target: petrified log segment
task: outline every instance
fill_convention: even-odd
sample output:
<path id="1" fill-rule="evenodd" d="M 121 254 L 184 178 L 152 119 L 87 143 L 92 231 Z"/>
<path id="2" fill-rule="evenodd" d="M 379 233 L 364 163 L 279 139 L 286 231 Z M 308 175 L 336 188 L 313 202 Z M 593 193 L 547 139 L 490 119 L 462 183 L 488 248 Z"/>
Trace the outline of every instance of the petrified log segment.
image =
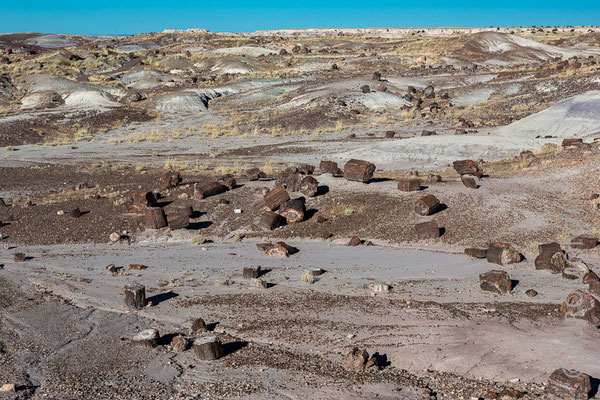
<path id="1" fill-rule="evenodd" d="M 583 143 L 583 141 L 582 139 L 570 138 L 566 138 L 568 139 L 563 139 L 562 143 L 562 147 L 565 147 L 576 146 Z"/>
<path id="2" fill-rule="evenodd" d="M 274 244 L 268 244 L 264 246 L 265 250 L 264 251 L 266 256 L 272 256 L 287 257 L 291 254 L 297 253 L 295 252 L 299 251 L 295 248 L 283 242 L 278 242 Z"/>
<path id="3" fill-rule="evenodd" d="M 252 169 L 248 169 L 245 173 L 246 177 L 251 181 L 255 181 L 261 179 L 265 179 L 267 175 L 258 168 L 250 168 Z"/>
<path id="4" fill-rule="evenodd" d="M 480 167 L 478 162 L 471 160 L 459 160 L 453 162 L 453 166 L 456 172 L 460 175 L 473 175 L 479 178 L 484 174 Z"/>
<path id="5" fill-rule="evenodd" d="M 268 286 L 267 282 L 264 280 L 260 278 L 251 278 L 250 281 L 250 288 L 259 289 L 266 289 Z"/>
<path id="6" fill-rule="evenodd" d="M 293 169 L 289 169 L 280 173 L 277 177 L 275 184 L 275 186 L 280 186 L 287 189 L 288 191 L 293 192 L 299 191 L 301 187 L 301 183 L 303 178 L 303 175 Z"/>
<path id="7" fill-rule="evenodd" d="M 574 292 L 569 294 L 566 300 L 561 306 L 560 311 L 564 318 L 574 318 L 587 320 L 597 326 L 600 322 L 600 304 L 596 298 L 589 293 L 582 290 L 577 290 Z"/>
<path id="8" fill-rule="evenodd" d="M 300 222 L 304 219 L 306 209 L 303 199 L 299 198 L 290 200 L 280 206 L 280 214 L 286 219 L 287 223 L 292 224 Z"/>
<path id="9" fill-rule="evenodd" d="M 322 174 L 329 173 L 331 174 L 335 177 L 339 177 L 343 176 L 343 174 L 342 170 L 338 167 L 337 163 L 332 161 L 322 160 L 319 165 L 319 169 Z"/>
<path id="10" fill-rule="evenodd" d="M 230 190 L 235 188 L 236 186 L 236 181 L 233 175 L 229 174 L 226 174 L 221 177 L 217 182 L 221 184 Z"/>
<path id="11" fill-rule="evenodd" d="M 179 206 L 175 208 L 174 208 L 172 212 L 169 214 L 176 215 L 184 215 L 190 217 L 192 217 L 193 213 L 193 207 L 191 206 Z"/>
<path id="12" fill-rule="evenodd" d="M 197 318 L 193 320 L 191 327 L 192 333 L 197 334 L 195 333 L 203 332 L 207 331 L 207 326 L 205 322 L 202 318 Z"/>
<path id="13" fill-rule="evenodd" d="M 440 229 L 436 221 L 432 219 L 432 221 L 421 223 L 415 225 L 416 234 L 420 240 L 435 239 L 439 238 L 441 235 Z"/>
<path id="14" fill-rule="evenodd" d="M 571 240 L 571 246 L 572 248 L 583 249 L 590 249 L 596 247 L 598 243 L 598 238 L 588 235 L 581 235 Z"/>
<path id="15" fill-rule="evenodd" d="M 481 259 L 486 258 L 487 253 L 487 249 L 473 248 L 465 248 L 464 253 L 468 256 L 475 258 Z"/>
<path id="16" fill-rule="evenodd" d="M 167 226 L 167 221 L 164 210 L 158 207 L 148 207 L 145 212 L 145 220 L 146 228 L 151 229 L 159 229 Z"/>
<path id="17" fill-rule="evenodd" d="M 273 211 L 277 210 L 283 203 L 287 202 L 290 198 L 289 194 L 285 188 L 280 186 L 276 186 L 264 195 L 264 199 L 267 206 Z"/>
<path id="18" fill-rule="evenodd" d="M 573 400 L 587 400 L 591 391 L 591 385 L 590 376 L 573 369 L 560 368 L 556 370 L 549 376 L 546 391 L 550 395 L 554 396 L 558 399 Z"/>
<path id="19" fill-rule="evenodd" d="M 462 175 L 461 177 L 461 181 L 465 187 L 473 189 L 477 189 L 478 187 L 477 180 L 476 182 L 476 177 L 472 175 Z"/>
<path id="20" fill-rule="evenodd" d="M 159 332 L 157 329 L 151 328 L 152 329 L 147 329 L 140 332 L 134 336 L 132 340 L 133 344 L 138 346 L 152 348 L 157 347 L 160 339 Z"/>
<path id="21" fill-rule="evenodd" d="M 79 208 L 78 207 L 73 209 L 69 213 L 71 217 L 75 218 L 79 218 L 82 214 Z"/>
<path id="22" fill-rule="evenodd" d="M 221 183 L 213 181 L 214 182 L 198 183 L 194 185 L 194 197 L 198 199 L 204 199 L 208 197 L 220 194 L 227 191 L 227 187 Z"/>
<path id="23" fill-rule="evenodd" d="M 348 246 L 357 246 L 361 244 L 362 244 L 362 240 L 358 237 L 356 236 L 352 236 L 348 243 Z"/>
<path id="24" fill-rule="evenodd" d="M 157 185 L 161 191 L 176 187 L 182 180 L 180 172 L 175 170 L 169 170 L 162 175 L 158 180 Z"/>
<path id="25" fill-rule="evenodd" d="M 542 252 L 537 256 L 534 262 L 536 270 L 549 269 L 552 273 L 557 274 L 561 273 L 567 266 L 567 262 L 565 257 L 562 251 L 555 251 L 551 250 Z"/>
<path id="26" fill-rule="evenodd" d="M 128 199 L 124 202 L 124 206 L 127 212 L 132 213 L 141 213 L 148 207 L 154 207 L 158 204 L 155 195 L 151 192 L 139 192 L 137 193 L 132 193 Z"/>
<path id="27" fill-rule="evenodd" d="M 168 223 L 170 230 L 184 229 L 189 227 L 189 216 L 185 215 L 172 215 L 174 216 L 169 216 Z"/>
<path id="28" fill-rule="evenodd" d="M 124 307 L 131 309 L 143 309 L 146 305 L 146 299 L 145 288 L 143 285 L 136 283 L 128 285 L 123 288 L 124 298 Z"/>
<path id="29" fill-rule="evenodd" d="M 173 337 L 171 341 L 171 346 L 174 351 L 178 352 L 182 352 L 188 349 L 190 345 L 190 340 L 180 335 L 178 335 Z"/>
<path id="30" fill-rule="evenodd" d="M 18 252 L 13 254 L 13 261 L 16 262 L 24 262 L 28 259 L 27 258 L 24 253 Z"/>
<path id="31" fill-rule="evenodd" d="M 538 247 L 539 253 L 548 252 L 548 251 L 555 252 L 561 252 L 562 250 L 560 244 L 555 242 L 550 242 L 552 243 L 542 244 L 538 245 Z"/>
<path id="32" fill-rule="evenodd" d="M 298 165 L 297 170 L 300 173 L 304 175 L 312 175 L 314 172 L 315 168 L 313 165 L 307 164 L 300 164 L 302 165 Z"/>
<path id="33" fill-rule="evenodd" d="M 369 354 L 365 349 L 361 350 L 355 347 L 347 354 L 344 360 L 344 368 L 348 371 L 358 372 L 363 371 L 368 360 Z"/>
<path id="34" fill-rule="evenodd" d="M 508 273 L 504 271 L 498 270 L 493 270 L 479 275 L 480 281 L 480 288 L 485 291 L 487 291 L 498 294 L 508 294 L 512 289 L 512 282 Z"/>
<path id="35" fill-rule="evenodd" d="M 420 190 L 421 186 L 421 180 L 419 179 L 415 179 L 407 178 L 405 179 L 400 179 L 399 178 L 397 188 L 398 186 L 398 190 L 406 192 L 416 191 Z"/>
<path id="36" fill-rule="evenodd" d="M 521 262 L 521 254 L 517 251 L 511 247 L 506 248 L 504 247 L 496 247 L 492 246 L 487 250 L 486 255 L 487 260 L 491 263 L 495 263 L 500 265 L 504 265 Z"/>
<path id="37" fill-rule="evenodd" d="M 261 272 L 261 266 L 256 266 L 258 267 L 244 267 L 243 269 L 243 273 L 242 275 L 244 279 L 258 278 L 260 276 Z"/>
<path id="38" fill-rule="evenodd" d="M 300 191 L 305 195 L 309 197 L 312 197 L 316 195 L 318 191 L 318 182 L 314 177 L 310 176 L 307 176 L 302 179 L 300 186 Z"/>
<path id="39" fill-rule="evenodd" d="M 425 216 L 430 215 L 436 212 L 440 208 L 440 203 L 438 199 L 433 195 L 430 194 L 425 196 L 418 200 L 415 204 L 415 212 L 421 216 Z"/>
<path id="40" fill-rule="evenodd" d="M 347 180 L 363 182 L 364 183 L 368 183 L 372 177 L 376 167 L 375 165 L 367 161 L 354 159 L 352 159 L 346 163 L 344 167 L 344 176 Z"/>
<path id="41" fill-rule="evenodd" d="M 274 212 L 270 211 L 264 211 L 259 221 L 259 225 L 268 229 L 273 230 L 285 224 L 285 219 L 280 215 Z"/>
<path id="42" fill-rule="evenodd" d="M 202 360 L 214 360 L 219 358 L 224 355 L 224 350 L 222 346 L 221 341 L 215 336 L 207 336 L 205 337 L 197 338 L 193 343 L 193 349 L 196 357 Z"/>

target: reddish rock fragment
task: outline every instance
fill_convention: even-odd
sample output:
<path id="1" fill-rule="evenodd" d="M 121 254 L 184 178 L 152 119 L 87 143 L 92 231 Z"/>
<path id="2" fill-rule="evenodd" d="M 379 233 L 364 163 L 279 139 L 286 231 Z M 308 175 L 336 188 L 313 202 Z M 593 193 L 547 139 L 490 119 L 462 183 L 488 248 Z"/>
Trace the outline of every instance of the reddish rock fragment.
<path id="1" fill-rule="evenodd" d="M 375 165 L 367 161 L 362 160 L 352 159 L 345 164 L 344 169 L 344 176 L 347 180 L 363 182 L 364 183 L 368 183 L 372 177 L 376 167 Z"/>
<path id="2" fill-rule="evenodd" d="M 464 253 L 468 256 L 475 258 L 481 259 L 486 258 L 487 250 L 488 249 L 470 248 L 465 248 Z"/>
<path id="3" fill-rule="evenodd" d="M 483 172 L 480 167 L 478 162 L 471 160 L 459 160 L 453 162 L 453 166 L 456 172 L 460 175 L 473 175 L 481 179 Z"/>
<path id="4" fill-rule="evenodd" d="M 361 244 L 362 244 L 362 240 L 356 236 L 353 236 L 348 243 L 348 246 L 357 246 Z"/>
<path id="5" fill-rule="evenodd" d="M 561 306 L 560 311 L 564 318 L 569 318 L 584 319 L 589 321 L 593 324 L 596 325 L 600 324 L 600 304 L 596 298 L 589 293 L 582 290 L 576 290 L 576 291 L 568 295 L 566 300 Z"/>
<path id="6" fill-rule="evenodd" d="M 557 274 L 561 273 L 567 266 L 567 262 L 565 257 L 562 251 L 546 251 L 539 254 L 534 261 L 535 267 L 538 270 L 547 269 L 551 271 L 552 273 Z"/>
<path id="7" fill-rule="evenodd" d="M 432 221 L 421 223 L 415 225 L 416 234 L 420 240 L 435 239 L 439 238 L 441 235 L 440 229 L 435 220 Z"/>
<path id="8" fill-rule="evenodd" d="M 419 179 L 399 179 L 397 185 L 398 190 L 401 191 L 407 192 L 416 191 L 420 190 L 421 186 L 421 180 Z"/>
<path id="9" fill-rule="evenodd" d="M 512 289 L 512 282 L 509 275 L 506 271 L 497 270 L 493 270 L 479 275 L 480 281 L 480 288 L 485 291 L 487 291 L 498 294 L 508 294 Z"/>
<path id="10" fill-rule="evenodd" d="M 520 253 L 511 247 L 506 248 L 502 247 L 498 247 L 492 246 L 487 250 L 486 255 L 487 260 L 491 263 L 495 263 L 501 265 L 506 265 L 520 262 L 522 257 Z"/>
<path id="11" fill-rule="evenodd" d="M 360 350 L 355 347 L 347 354 L 344 360 L 344 367 L 347 371 L 356 372 L 362 372 L 365 368 L 365 366 L 368 360 L 369 356 L 368 352 L 365 350 Z"/>
<path id="12" fill-rule="evenodd" d="M 162 175 L 158 180 L 157 185 L 161 191 L 176 187 L 180 182 L 181 184 L 182 178 L 180 172 L 175 170 L 169 170 Z"/>
<path id="13" fill-rule="evenodd" d="M 190 340 L 180 335 L 176 335 L 171 341 L 171 344 L 170 344 L 173 350 L 177 352 L 182 352 L 188 349 L 189 348 L 191 343 Z"/>
<path id="14" fill-rule="evenodd" d="M 591 384 L 589 375 L 585 374 L 573 369 L 560 368 L 554 371 L 549 377 L 546 392 L 563 400 L 588 400 L 591 389 Z"/>
<path id="15" fill-rule="evenodd" d="M 571 244 L 570 244 L 572 248 L 583 249 L 590 249 L 596 247 L 598 243 L 598 238 L 593 236 L 587 235 L 581 235 L 571 240 Z"/>

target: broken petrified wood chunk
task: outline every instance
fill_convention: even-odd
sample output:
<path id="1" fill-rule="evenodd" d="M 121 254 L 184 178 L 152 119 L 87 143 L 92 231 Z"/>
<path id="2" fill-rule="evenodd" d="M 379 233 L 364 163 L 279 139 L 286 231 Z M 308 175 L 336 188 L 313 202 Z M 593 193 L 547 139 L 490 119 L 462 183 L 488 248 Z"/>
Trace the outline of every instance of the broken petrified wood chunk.
<path id="1" fill-rule="evenodd" d="M 275 186 L 280 186 L 286 189 L 290 192 L 295 192 L 300 190 L 301 184 L 303 177 L 303 175 L 293 169 L 288 169 L 281 172 L 277 177 L 275 184 Z"/>
<path id="2" fill-rule="evenodd" d="M 195 339 L 193 343 L 193 349 L 196 357 L 202 360 L 216 360 L 224 355 L 224 350 L 220 340 L 215 336 L 208 336 Z"/>
<path id="3" fill-rule="evenodd" d="M 320 163 L 319 169 L 322 174 L 329 173 L 331 174 L 335 177 L 339 177 L 343 176 L 343 171 L 339 168 L 337 163 L 332 161 L 322 160 Z"/>
<path id="4" fill-rule="evenodd" d="M 309 197 L 312 197 L 316 195 L 318 191 L 318 182 L 314 177 L 310 176 L 307 176 L 302 179 L 299 190 L 305 195 Z"/>
<path id="5" fill-rule="evenodd" d="M 566 138 L 568 139 L 563 139 L 562 143 L 562 147 L 565 147 L 576 146 L 583 143 L 583 141 L 582 139 L 570 138 Z"/>
<path id="6" fill-rule="evenodd" d="M 473 175 L 479 178 L 483 175 L 483 173 L 480 167 L 478 162 L 471 160 L 459 160 L 453 162 L 453 166 L 456 172 L 460 175 Z"/>
<path id="7" fill-rule="evenodd" d="M 145 224 L 147 229 L 159 229 L 167 226 L 167 221 L 164 209 L 157 207 L 148 207 L 145 211 Z"/>
<path id="8" fill-rule="evenodd" d="M 562 252 L 562 249 L 559 243 L 555 242 L 550 242 L 552 243 L 542 244 L 538 245 L 539 254 L 540 253 L 549 251 L 556 252 Z"/>
<path id="9" fill-rule="evenodd" d="M 416 234 L 420 240 L 435 239 L 439 238 L 441 235 L 441 231 L 436 221 L 432 219 L 432 221 L 421 223 L 415 225 Z"/>
<path id="10" fill-rule="evenodd" d="M 299 250 L 283 242 L 278 242 L 265 248 L 265 255 L 270 256 L 288 257 L 289 255 L 294 254 Z"/>
<path id="11" fill-rule="evenodd" d="M 260 278 L 251 278 L 250 281 L 250 288 L 259 289 L 266 289 L 268 286 L 267 282 L 264 280 Z"/>
<path id="12" fill-rule="evenodd" d="M 588 400 L 591 389 L 591 383 L 589 375 L 585 374 L 573 369 L 560 368 L 556 370 L 549 376 L 546 391 L 548 394 L 552 395 L 561 400 Z"/>
<path id="13" fill-rule="evenodd" d="M 367 161 L 354 159 L 352 159 L 346 163 L 344 167 L 344 176 L 347 180 L 363 182 L 364 183 L 368 183 L 372 177 L 376 167 L 375 165 Z"/>
<path id="14" fill-rule="evenodd" d="M 190 340 L 180 335 L 175 335 L 172 340 L 170 344 L 173 350 L 177 352 L 182 352 L 188 349 L 189 348 L 191 343 Z"/>
<path id="15" fill-rule="evenodd" d="M 179 215 L 184 215 L 190 217 L 192 217 L 194 212 L 192 206 L 179 206 L 175 208 L 169 213 L 169 216 L 174 215 L 172 216 Z"/>
<path id="16" fill-rule="evenodd" d="M 551 271 L 552 273 L 557 274 L 561 273 L 565 268 L 567 266 L 567 262 L 565 256 L 562 251 L 544 251 L 537 256 L 534 263 L 537 270 L 547 269 Z"/>
<path id="17" fill-rule="evenodd" d="M 124 287 L 123 291 L 124 295 L 124 306 L 130 309 L 143 309 L 146 305 L 146 299 L 145 288 L 142 284 L 134 283 Z"/>
<path id="18" fill-rule="evenodd" d="M 588 284 L 593 281 L 600 281 L 600 279 L 597 274 L 593 271 L 590 270 L 590 271 L 586 273 L 582 279 L 582 283 L 587 285 Z"/>
<path id="19" fill-rule="evenodd" d="M 148 207 L 154 207 L 158 204 L 155 195 L 151 192 L 139 192 L 137 193 L 132 193 L 129 197 L 124 203 L 124 206 L 127 212 L 132 213 L 142 213 Z"/>
<path id="20" fill-rule="evenodd" d="M 600 281 L 598 280 L 590 280 L 588 284 L 589 286 L 589 292 L 594 295 L 596 296 L 600 296 Z"/>
<path id="21" fill-rule="evenodd" d="M 169 170 L 159 177 L 157 185 L 161 191 L 176 187 L 182 180 L 180 172 L 175 170 Z"/>
<path id="22" fill-rule="evenodd" d="M 227 187 L 221 183 L 214 181 L 213 182 L 199 183 L 194 184 L 194 197 L 197 199 L 205 199 L 208 197 L 217 195 L 227 191 Z"/>
<path id="23" fill-rule="evenodd" d="M 433 195 L 429 194 L 419 199 L 415 204 L 415 212 L 419 215 L 423 216 L 427 216 L 435 213 L 440 207 L 440 203 L 438 199 Z"/>
<path id="24" fill-rule="evenodd" d="M 481 259 L 486 258 L 487 253 L 487 249 L 473 248 L 465 248 L 464 253 L 468 256 L 475 258 Z"/>
<path id="25" fill-rule="evenodd" d="M 274 212 L 270 211 L 265 211 L 261 216 L 259 221 L 259 225 L 268 229 L 273 230 L 285 224 L 285 218 L 278 214 Z"/>
<path id="26" fill-rule="evenodd" d="M 355 372 L 359 372 L 363 371 L 368 360 L 369 356 L 368 352 L 365 349 L 361 350 L 355 347 L 347 354 L 344 360 L 344 368 L 348 371 Z"/>
<path id="27" fill-rule="evenodd" d="M 509 275 L 506 271 L 497 270 L 493 270 L 479 275 L 480 283 L 480 288 L 485 291 L 487 291 L 498 294 L 508 294 L 512 289 L 512 282 Z"/>
<path id="28" fill-rule="evenodd" d="M 598 238 L 593 236 L 587 235 L 581 235 L 571 240 L 571 244 L 570 244 L 572 248 L 583 249 L 590 249 L 596 247 L 598 243 Z"/>
<path id="29" fill-rule="evenodd" d="M 230 190 L 235 188 L 236 186 L 236 181 L 233 175 L 229 174 L 227 174 L 222 176 L 222 177 L 218 179 L 218 183 L 222 184 L 224 186 L 228 189 Z"/>
<path id="30" fill-rule="evenodd" d="M 79 208 L 77 206 L 76 208 L 72 209 L 69 214 L 72 218 L 79 218 L 82 214 Z"/>
<path id="31" fill-rule="evenodd" d="M 348 243 L 348 246 L 357 246 L 361 244 L 362 244 L 362 240 L 358 237 L 357 236 L 353 236 Z"/>
<path id="32" fill-rule="evenodd" d="M 25 262 L 27 258 L 26 257 L 24 253 L 18 252 L 13 254 L 13 261 L 16 262 Z"/>
<path id="33" fill-rule="evenodd" d="M 306 211 L 304 201 L 301 197 L 296 199 L 290 200 L 281 205 L 280 210 L 280 214 L 286 219 L 287 223 L 292 224 L 300 222 L 304 219 L 305 213 Z"/>
<path id="34" fill-rule="evenodd" d="M 522 258 L 521 254 L 512 247 L 504 248 L 506 247 L 496 247 L 492 246 L 487 250 L 486 255 L 488 262 L 497 264 L 502 265 L 506 265 L 520 262 Z"/>
<path id="35" fill-rule="evenodd" d="M 205 322 L 202 318 L 197 318 L 193 320 L 191 327 L 192 333 L 194 334 L 207 331 L 207 326 Z"/>
<path id="36" fill-rule="evenodd" d="M 312 175 L 314 172 L 315 168 L 313 165 L 307 164 L 300 164 L 299 166 L 298 164 L 297 171 L 300 173 L 304 175 Z"/>
<path id="37" fill-rule="evenodd" d="M 461 175 L 461 181 L 465 187 L 469 188 L 476 189 L 479 187 L 476 180 L 476 177 L 472 175 Z"/>
<path id="38" fill-rule="evenodd" d="M 420 190 L 421 186 L 421 180 L 419 179 L 399 179 L 397 185 L 398 190 L 401 191 L 407 192 L 416 191 Z"/>
<path id="39" fill-rule="evenodd" d="M 132 340 L 133 344 L 138 346 L 152 348 L 157 347 L 160 339 L 159 332 L 157 329 L 151 328 L 152 329 L 147 329 L 140 332 L 134 336 Z"/>
<path id="40" fill-rule="evenodd" d="M 596 298 L 589 293 L 582 290 L 577 290 L 574 292 L 569 294 L 566 300 L 561 306 L 560 311 L 564 318 L 571 318 L 584 319 L 589 321 L 596 326 L 600 323 L 600 304 Z"/>
<path id="41" fill-rule="evenodd" d="M 170 231 L 171 230 L 184 229 L 189 227 L 189 216 L 180 214 L 176 214 L 172 216 L 169 216 L 168 223 Z"/>
<path id="42" fill-rule="evenodd" d="M 273 211 L 277 210 L 283 203 L 287 202 L 290 198 L 289 194 L 285 188 L 280 186 L 276 186 L 264 195 L 264 199 L 267 206 Z"/>
<path id="43" fill-rule="evenodd" d="M 251 181 L 255 181 L 260 179 L 264 179 L 268 176 L 258 168 L 250 168 L 252 169 L 248 169 L 245 173 L 245 176 Z"/>
<path id="44" fill-rule="evenodd" d="M 243 275 L 242 275 L 244 279 L 258 278 L 261 274 L 261 266 L 256 266 L 258 267 L 244 267 L 243 270 Z"/>

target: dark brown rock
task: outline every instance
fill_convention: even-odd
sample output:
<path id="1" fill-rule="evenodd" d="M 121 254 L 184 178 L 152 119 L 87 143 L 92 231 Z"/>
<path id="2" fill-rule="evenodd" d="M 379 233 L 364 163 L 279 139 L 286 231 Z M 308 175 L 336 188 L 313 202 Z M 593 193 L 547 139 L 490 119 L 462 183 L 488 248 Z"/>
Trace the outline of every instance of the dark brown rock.
<path id="1" fill-rule="evenodd" d="M 480 288 L 485 291 L 487 291 L 498 294 L 508 294 L 512 289 L 512 282 L 509 275 L 506 271 L 497 270 L 493 270 L 479 275 L 480 283 Z"/>
<path id="2" fill-rule="evenodd" d="M 440 203 L 438 199 L 433 195 L 429 194 L 419 199 L 415 204 L 415 211 L 418 215 L 425 216 L 431 215 L 438 211 L 440 207 Z"/>
<path id="3" fill-rule="evenodd" d="M 488 249 L 472 248 L 465 248 L 464 253 L 468 256 L 475 258 L 481 259 L 486 258 L 487 250 Z"/>
<path id="4" fill-rule="evenodd" d="M 548 394 L 552 395 L 561 400 L 588 400 L 591 389 L 591 384 L 589 375 L 585 374 L 573 369 L 560 368 L 556 370 L 549 376 L 546 391 Z"/>
<path id="5" fill-rule="evenodd" d="M 397 187 L 399 191 L 409 192 L 412 191 L 416 191 L 420 190 L 421 186 L 421 180 L 419 179 L 404 178 L 398 180 Z"/>
<path id="6" fill-rule="evenodd" d="M 439 227 L 436 221 L 432 219 L 432 221 L 416 224 L 415 228 L 418 239 L 423 240 L 432 239 L 436 239 L 441 236 L 441 232 Z"/>
<path id="7" fill-rule="evenodd" d="M 459 160 L 453 162 L 453 166 L 456 171 L 459 175 L 473 175 L 478 178 L 482 178 L 483 172 L 480 167 L 478 162 L 471 160 Z"/>
<path id="8" fill-rule="evenodd" d="M 375 165 L 367 161 L 362 160 L 352 159 L 345 164 L 344 169 L 344 176 L 347 180 L 363 182 L 364 183 L 368 183 L 372 177 L 376 167 Z"/>

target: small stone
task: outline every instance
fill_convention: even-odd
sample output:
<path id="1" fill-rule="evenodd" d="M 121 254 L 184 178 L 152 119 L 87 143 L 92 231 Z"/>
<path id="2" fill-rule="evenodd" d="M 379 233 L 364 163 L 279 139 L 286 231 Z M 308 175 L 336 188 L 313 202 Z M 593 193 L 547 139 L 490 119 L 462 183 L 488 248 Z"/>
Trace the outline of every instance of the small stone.
<path id="1" fill-rule="evenodd" d="M 508 294 L 512 289 L 512 282 L 509 275 L 506 271 L 497 270 L 493 270 L 479 275 L 480 281 L 480 288 L 485 291 L 487 291 L 498 294 Z"/>
<path id="2" fill-rule="evenodd" d="M 268 286 L 267 282 L 260 278 L 252 278 L 250 281 L 250 287 L 253 289 L 264 289 L 268 287 Z"/>
<path id="3" fill-rule="evenodd" d="M 346 355 L 344 362 L 344 368 L 348 371 L 360 372 L 364 370 L 366 364 L 369 356 L 366 350 L 360 350 L 355 347 Z"/>
<path id="4" fill-rule="evenodd" d="M 15 392 L 16 390 L 16 385 L 14 384 L 3 384 L 0 388 L 0 392 L 5 392 L 3 393 L 10 392 Z"/>
<path id="5" fill-rule="evenodd" d="M 348 246 L 357 246 L 361 244 L 362 244 L 362 240 L 356 236 L 353 236 L 348 243 Z"/>
<path id="6" fill-rule="evenodd" d="M 180 335 L 178 335 L 172 338 L 171 345 L 172 349 L 177 352 L 182 352 L 188 349 L 189 348 L 191 343 L 190 340 Z"/>
<path id="7" fill-rule="evenodd" d="M 538 292 L 536 290 L 532 289 L 528 289 L 525 293 L 526 293 L 526 295 L 530 297 L 534 297 L 538 295 Z"/>
<path id="8" fill-rule="evenodd" d="M 202 318 L 197 318 L 193 320 L 191 327 L 192 333 L 197 334 L 195 333 L 203 332 L 207 331 L 207 326 L 205 322 Z"/>
<path id="9" fill-rule="evenodd" d="M 109 238 L 111 242 L 116 242 L 120 240 L 121 236 L 118 232 L 114 232 L 110 234 Z"/>

